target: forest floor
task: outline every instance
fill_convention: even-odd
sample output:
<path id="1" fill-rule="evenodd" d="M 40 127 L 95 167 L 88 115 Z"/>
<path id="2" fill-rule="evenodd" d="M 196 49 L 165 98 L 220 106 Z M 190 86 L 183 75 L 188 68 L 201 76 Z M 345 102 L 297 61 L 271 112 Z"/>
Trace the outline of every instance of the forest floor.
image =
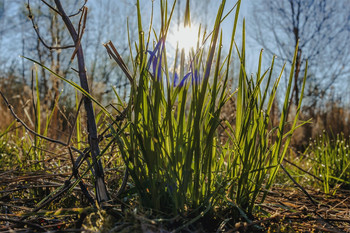
<path id="1" fill-rule="evenodd" d="M 57 198 L 49 205 L 41 205 L 37 203 L 65 183 L 71 174 L 49 173 L 22 173 L 14 171 L 1 171 L 0 176 L 0 232 L 81 232 L 171 232 L 166 230 L 154 221 L 137 214 L 125 210 L 120 203 L 115 205 L 110 205 L 106 211 L 102 211 L 85 204 L 79 189 L 75 189 L 71 195 L 65 195 L 65 191 L 56 193 Z M 312 197 L 313 201 L 301 190 L 297 187 L 276 185 L 272 190 L 268 192 L 266 200 L 263 204 L 258 204 L 260 211 L 253 221 L 233 224 L 223 218 L 217 232 L 335 232 L 350 232 L 350 191 L 344 190 L 339 190 L 333 195 L 328 195 L 318 190 L 312 189 L 306 189 L 307 193 Z M 204 232 L 206 227 L 195 230 L 188 228 L 179 232 Z"/>

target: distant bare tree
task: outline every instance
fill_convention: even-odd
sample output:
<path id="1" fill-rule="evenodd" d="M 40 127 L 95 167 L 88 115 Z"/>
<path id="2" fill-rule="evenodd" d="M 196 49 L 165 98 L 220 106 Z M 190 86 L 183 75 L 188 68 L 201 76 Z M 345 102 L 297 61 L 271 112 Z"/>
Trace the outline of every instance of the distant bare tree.
<path id="1" fill-rule="evenodd" d="M 254 24 L 252 27 L 255 32 L 254 38 L 268 53 L 276 55 L 291 64 L 294 50 L 298 40 L 300 40 L 297 60 L 297 64 L 294 75 L 294 84 L 293 95 L 294 103 L 298 104 L 301 81 L 300 72 L 304 69 L 305 59 L 309 59 L 309 69 L 313 76 L 309 81 L 309 95 L 311 102 L 308 103 L 309 106 L 314 105 L 329 89 L 337 81 L 349 73 L 350 28 L 350 8 L 349 1 L 345 0 L 330 1 L 324 0 L 264 0 L 254 3 Z"/>
<path id="2" fill-rule="evenodd" d="M 9 43 L 12 42 L 19 42 L 18 37 L 20 31 L 22 26 L 26 20 L 24 15 L 17 13 L 18 5 L 24 1 L 19 0 L 15 0 L 11 1 L 0 0 L 0 48 L 1 52 L 0 57 L 0 74 L 5 76 L 10 72 L 8 71 L 16 70 L 16 63 L 15 59 L 18 59 L 18 54 L 17 54 L 11 58 L 8 56 L 14 49 L 19 47 L 17 43 Z"/>
<path id="3" fill-rule="evenodd" d="M 36 33 L 30 32 L 31 43 L 27 43 L 27 47 L 30 53 L 26 56 L 35 56 L 41 64 L 43 64 L 50 68 L 57 73 L 66 76 L 71 71 L 70 67 L 71 63 L 71 54 L 63 49 L 54 49 L 57 48 L 64 47 L 67 45 L 75 46 L 71 44 L 71 38 L 65 29 L 65 25 L 60 19 L 58 12 L 53 12 L 46 6 L 42 2 L 37 0 L 38 1 L 28 1 L 27 10 L 28 10 L 27 14 L 34 28 Z M 40 76 L 42 81 L 41 83 L 43 95 L 46 101 L 54 99 L 58 96 L 61 83 L 51 74 L 49 78 L 43 68 Z M 76 9 L 78 5 L 81 1 L 74 0 L 69 2 L 71 9 Z M 73 22 L 77 22 L 78 17 L 72 17 Z M 45 1 L 49 4 L 53 4 L 53 0 Z M 69 12 L 70 15 L 76 12 Z"/>

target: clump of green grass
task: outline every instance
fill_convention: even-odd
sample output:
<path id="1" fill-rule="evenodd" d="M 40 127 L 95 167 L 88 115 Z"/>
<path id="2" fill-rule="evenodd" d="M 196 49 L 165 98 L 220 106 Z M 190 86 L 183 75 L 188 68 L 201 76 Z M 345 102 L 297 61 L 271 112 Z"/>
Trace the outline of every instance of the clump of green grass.
<path id="1" fill-rule="evenodd" d="M 167 3 L 160 0 L 162 26 L 153 48 L 149 48 L 151 38 L 145 36 L 138 1 L 137 3 L 139 39 L 136 59 L 132 58 L 134 71 L 127 71 L 121 60 L 116 60 L 127 75 L 132 76 L 132 87 L 130 95 L 130 102 L 133 107 L 128 110 L 127 114 L 130 124 L 118 140 L 122 155 L 129 170 L 142 206 L 168 216 L 187 215 L 201 217 L 219 203 L 223 206 L 222 197 L 242 213 L 252 214 L 257 198 L 263 187 L 269 189 L 273 183 L 297 124 L 301 101 L 297 109 L 297 115 L 286 133 L 285 129 L 297 50 L 295 53 L 279 125 L 272 128 L 269 116 L 284 67 L 269 92 L 272 77 L 274 62 L 273 58 L 270 69 L 261 72 L 262 55 L 260 55 L 258 70 L 255 78 L 247 76 L 245 62 L 245 30 L 243 26 L 243 48 L 239 50 L 234 38 L 237 24 L 240 2 L 237 2 L 235 18 L 228 55 L 222 59 L 222 34 L 220 28 L 226 1 L 221 1 L 211 36 L 211 41 L 207 51 L 201 46 L 200 33 L 198 37 L 199 45 L 190 53 L 191 61 L 186 69 L 185 54 L 177 49 L 173 68 L 168 65 L 166 49 L 166 38 L 176 1 L 172 7 L 168 17 Z M 240 71 L 236 105 L 237 112 L 235 126 L 222 121 L 220 117 L 222 108 L 232 95 L 228 90 L 227 86 L 234 46 L 240 60 Z M 223 145 L 218 136 L 218 128 L 227 126 L 230 139 Z M 263 79 L 267 79 L 266 86 L 263 86 Z"/>
<path id="2" fill-rule="evenodd" d="M 19 154 L 18 147 L 16 142 L 12 142 L 11 138 L 15 137 L 14 136 L 11 132 L 12 129 L 15 125 L 16 121 L 13 121 L 4 131 L 0 133 L 0 161 L 2 166 L 0 168 L 2 170 L 9 169 L 15 166 L 18 166 L 22 162 L 19 156 Z"/>
<path id="3" fill-rule="evenodd" d="M 297 127 L 298 118 L 301 105 L 301 101 L 297 107 L 296 115 L 291 124 L 288 131 L 286 131 L 287 119 L 292 82 L 296 62 L 297 48 L 296 48 L 291 69 L 283 106 L 278 126 L 274 126 L 270 120 L 271 110 L 278 86 L 284 70 L 284 65 L 270 92 L 269 87 L 272 83 L 272 76 L 274 65 L 274 57 L 272 60 L 270 68 L 264 72 L 261 71 L 262 55 L 262 51 L 260 54 L 258 70 L 255 78 L 246 76 L 245 63 L 245 30 L 243 25 L 243 43 L 241 51 L 239 55 L 241 62 L 241 68 L 239 76 L 239 87 L 237 95 L 236 108 L 236 120 L 234 128 L 228 124 L 230 131 L 229 135 L 232 143 L 230 154 L 227 156 L 228 166 L 227 174 L 229 174 L 230 181 L 228 195 L 232 203 L 238 208 L 249 214 L 252 214 L 257 198 L 263 187 L 268 190 L 272 185 L 279 170 L 280 165 L 287 151 L 293 133 Z M 302 100 L 305 84 L 307 70 L 305 70 L 304 80 L 301 93 L 300 100 Z M 267 85 L 263 86 L 264 78 Z M 265 200 L 265 194 L 261 201 Z"/>
<path id="4" fill-rule="evenodd" d="M 135 62 L 134 81 L 131 93 L 132 108 L 128 112 L 128 119 L 131 123 L 127 130 L 129 135 L 120 140 L 120 148 L 133 180 L 143 206 L 174 215 L 198 208 L 202 210 L 203 203 L 209 204 L 212 197 L 224 188 L 222 169 L 223 163 L 216 163 L 221 151 L 217 145 L 218 141 L 215 132 L 220 123 L 220 112 L 227 98 L 226 88 L 228 77 L 228 66 L 224 67 L 220 59 L 221 55 L 222 39 L 219 28 L 223 15 L 225 1 L 220 5 L 214 27 L 209 48 L 206 59 L 202 48 L 192 52 L 191 59 L 188 70 L 185 69 L 184 52 L 176 51 L 175 62 L 171 72 L 167 62 L 166 48 L 165 44 L 171 18 L 175 6 L 176 0 L 168 17 L 167 4 L 161 0 L 161 6 L 162 27 L 159 33 L 157 42 L 154 48 L 148 48 L 150 38 L 145 39 L 145 34 L 142 29 L 140 9 L 138 4 L 139 31 L 138 58 Z M 213 62 L 215 55 L 217 60 Z M 212 74 L 213 80 L 210 80 Z"/>
<path id="5" fill-rule="evenodd" d="M 349 155 L 350 151 L 349 146 L 350 146 L 349 139 L 345 139 L 344 134 L 338 134 L 334 140 L 324 131 L 321 135 L 311 142 L 305 153 L 306 153 L 312 162 L 315 175 L 319 177 L 322 181 L 323 187 L 323 191 L 328 194 L 329 193 L 335 194 L 336 190 L 340 187 L 349 188 L 350 186 L 349 180 L 350 178 L 350 159 Z"/>

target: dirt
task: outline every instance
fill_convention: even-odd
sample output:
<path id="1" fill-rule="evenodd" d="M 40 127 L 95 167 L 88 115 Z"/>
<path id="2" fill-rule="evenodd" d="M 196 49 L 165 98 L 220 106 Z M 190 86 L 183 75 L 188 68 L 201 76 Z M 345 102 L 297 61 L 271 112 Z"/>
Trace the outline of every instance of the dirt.
<path id="1" fill-rule="evenodd" d="M 37 208 L 40 197 L 42 198 L 65 183 L 69 174 L 54 175 L 42 174 L 38 175 L 0 172 L 0 232 L 63 231 L 88 232 L 97 230 L 99 225 L 84 231 L 83 224 L 87 220 L 105 218 L 103 224 L 107 224 L 108 217 L 95 208 L 91 207 L 85 202 L 78 188 L 68 197 L 64 195 L 41 209 Z M 267 195 L 265 202 L 261 204 L 257 203 L 259 210 L 253 221 L 227 224 L 223 229 L 228 232 L 350 232 L 350 191 L 344 190 L 338 190 L 333 196 L 314 189 L 306 189 L 313 201 L 297 187 L 275 186 Z M 126 223 L 123 219 L 126 215 L 124 210 L 120 204 L 111 206 L 112 211 L 107 212 L 114 220 L 108 223 L 116 225 L 118 220 L 121 228 L 114 227 L 116 233 L 118 229 L 123 229 L 123 224 L 127 224 L 134 233 L 136 225 L 131 222 Z M 136 223 L 141 227 L 137 227 L 139 232 L 169 232 L 156 227 L 151 220 L 147 220 L 144 216 L 140 216 Z M 203 232 L 203 228 L 194 232 Z M 72 208 L 72 206 L 79 206 L 79 208 Z"/>

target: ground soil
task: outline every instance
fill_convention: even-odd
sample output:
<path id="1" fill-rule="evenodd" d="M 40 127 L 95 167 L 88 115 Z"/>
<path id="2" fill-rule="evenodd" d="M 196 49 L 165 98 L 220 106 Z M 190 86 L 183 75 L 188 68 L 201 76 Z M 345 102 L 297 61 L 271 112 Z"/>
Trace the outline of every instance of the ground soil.
<path id="1" fill-rule="evenodd" d="M 261 210 L 259 216 L 255 216 L 254 221 L 237 223 L 226 232 L 341 232 L 350 232 L 350 191 L 344 190 L 339 190 L 333 195 L 328 195 L 318 190 L 312 189 L 306 189 L 313 201 L 301 190 L 296 187 L 276 186 L 268 192 L 267 197 L 264 203 L 258 205 Z M 81 208 L 69 208 L 69 206 L 74 206 L 74 200 L 67 199 L 56 204 L 51 204 L 49 209 L 46 207 L 40 210 L 35 209 L 39 200 L 31 197 L 34 191 L 43 197 L 64 183 L 67 179 L 69 174 L 46 175 L 42 174 L 38 175 L 34 174 L 23 174 L 11 172 L 0 172 L 0 232 L 64 231 L 69 232 L 75 231 L 76 232 L 84 231 L 81 221 L 82 216 L 86 216 L 95 211 L 93 208 L 88 206 Z M 81 201 L 78 188 L 76 192 L 71 198 Z M 148 228 L 147 232 L 157 232 L 157 228 L 153 226 L 153 231 Z M 61 209 L 62 204 L 67 207 Z M 84 232 L 91 232 L 88 229 Z M 139 232 L 145 232 L 140 229 Z"/>

